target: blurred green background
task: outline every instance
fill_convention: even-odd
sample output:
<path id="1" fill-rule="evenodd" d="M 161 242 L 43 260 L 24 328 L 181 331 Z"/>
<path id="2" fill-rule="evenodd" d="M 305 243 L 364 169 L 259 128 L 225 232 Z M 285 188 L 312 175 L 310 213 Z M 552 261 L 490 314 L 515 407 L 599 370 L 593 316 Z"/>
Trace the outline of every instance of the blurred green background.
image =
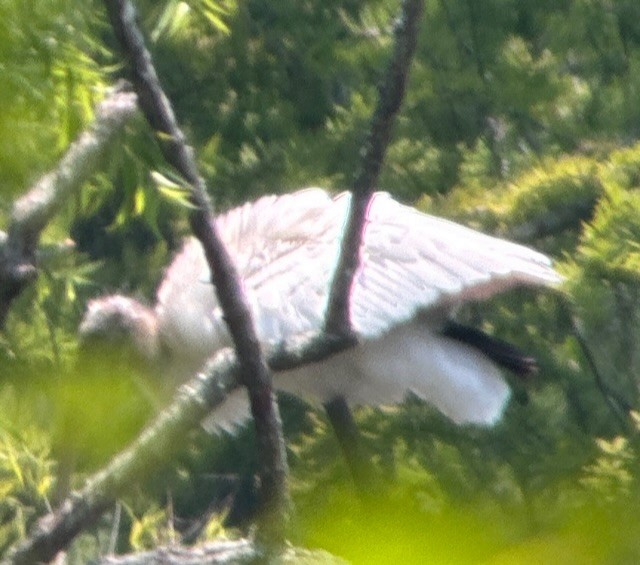
<path id="1" fill-rule="evenodd" d="M 461 317 L 539 357 L 541 371 L 531 383 L 513 382 L 514 396 L 503 421 L 491 429 L 457 427 L 415 398 L 396 408 L 361 409 L 355 413 L 380 482 L 370 500 L 359 500 L 324 414 L 288 397 L 282 401 L 296 513 L 290 539 L 296 544 L 324 548 L 355 563 L 637 563 L 640 559 L 639 481 L 640 249 L 640 4 L 634 0 L 428 0 L 407 94 L 379 185 L 402 201 L 491 233 L 520 240 L 553 256 L 566 279 L 562 294 L 521 291 L 461 311 Z M 159 74 L 196 154 L 218 210 L 258 197 L 312 185 L 341 190 L 350 186 L 392 42 L 393 22 L 400 10 L 397 0 L 220 0 L 145 0 L 137 3 Z M 0 551 L 24 536 L 34 519 L 131 440 L 161 405 L 143 377 L 106 359 L 78 362 L 76 328 L 88 298 L 115 290 L 151 300 L 158 280 L 187 229 L 185 209 L 157 191 L 149 172 L 166 169 L 145 122 L 133 120 L 99 171 L 64 208 L 44 233 L 45 246 L 73 238 L 76 250 L 46 255 L 39 279 L 14 305 L 0 344 Z M 125 73 L 101 3 L 83 0 L 0 0 L 0 214 L 5 228 L 12 201 L 58 162 L 71 141 L 86 127 L 106 89 Z M 213 438 L 195 429 L 180 455 L 135 488 L 122 505 L 74 543 L 68 559 L 81 563 L 112 546 L 123 552 L 169 542 L 245 534 L 254 520 L 256 460 L 251 429 Z"/>

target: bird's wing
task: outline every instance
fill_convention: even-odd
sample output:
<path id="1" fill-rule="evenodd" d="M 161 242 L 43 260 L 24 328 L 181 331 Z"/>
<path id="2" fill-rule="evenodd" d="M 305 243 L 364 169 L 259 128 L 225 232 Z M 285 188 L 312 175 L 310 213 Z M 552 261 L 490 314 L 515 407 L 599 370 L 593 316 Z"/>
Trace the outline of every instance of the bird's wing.
<path id="1" fill-rule="evenodd" d="M 392 325 L 410 318 L 419 310 L 445 308 L 470 300 L 484 299 L 515 286 L 526 285 L 549 286 L 560 282 L 560 278 L 546 256 L 524 246 L 487 235 L 447 220 L 425 214 L 396 202 L 387 193 L 376 193 L 369 208 L 360 265 L 352 288 L 351 313 L 353 326 L 360 335 L 372 337 L 382 334 Z"/>
<path id="2" fill-rule="evenodd" d="M 246 296 L 253 310 L 258 331 L 264 340 L 277 342 L 300 333 L 318 329 L 322 323 L 328 287 L 336 260 L 346 208 L 323 190 L 311 188 L 285 195 L 265 197 L 231 211 L 219 219 L 220 232 L 233 257 L 243 282 Z"/>
<path id="3" fill-rule="evenodd" d="M 322 189 L 307 189 L 290 195 L 267 196 L 232 210 L 217 219 L 218 230 L 233 259 L 242 281 L 247 299 L 252 307 L 259 336 L 265 341 L 278 342 L 292 335 L 318 328 L 322 318 L 327 283 L 341 230 L 332 211 L 334 204 L 332 198 Z M 156 308 L 163 340 L 173 351 L 200 364 L 214 352 L 230 343 L 219 305 L 212 286 L 209 270 L 201 245 L 193 238 L 189 238 L 166 272 L 158 291 Z"/>
<path id="4" fill-rule="evenodd" d="M 363 338 L 378 337 L 397 324 L 409 319 L 419 311 L 446 307 L 468 300 L 485 298 L 511 287 L 524 284 L 551 285 L 559 280 L 547 257 L 528 248 L 486 235 L 446 220 L 427 215 L 398 203 L 385 193 L 376 193 L 369 207 L 360 265 L 355 276 L 351 299 L 351 313 L 354 329 Z M 218 218 L 219 230 L 234 259 L 254 314 L 259 334 L 264 341 L 277 342 L 299 333 L 318 329 L 323 323 L 329 287 L 336 264 L 350 197 L 349 192 L 332 197 L 320 189 L 307 189 L 286 195 L 265 197 L 235 209 Z M 184 329 L 186 317 L 199 316 L 198 329 L 210 339 L 223 325 L 201 248 L 192 240 L 170 268 L 159 291 L 159 302 L 172 311 L 173 319 L 182 319 L 178 326 Z"/>
<path id="5" fill-rule="evenodd" d="M 355 276 L 351 300 L 352 322 L 357 333 L 363 337 L 375 337 L 413 316 L 418 310 L 445 307 L 468 300 L 485 298 L 517 285 L 552 285 L 560 280 L 547 257 L 526 247 L 487 235 L 446 220 L 425 214 L 396 202 L 387 193 L 375 193 L 368 211 L 360 266 Z M 350 197 L 348 192 L 332 198 L 321 189 L 308 189 L 281 197 L 267 197 L 232 211 L 220 220 L 221 232 L 235 257 L 263 336 L 277 341 L 293 334 L 318 328 L 323 322 L 328 290 L 336 263 Z"/>

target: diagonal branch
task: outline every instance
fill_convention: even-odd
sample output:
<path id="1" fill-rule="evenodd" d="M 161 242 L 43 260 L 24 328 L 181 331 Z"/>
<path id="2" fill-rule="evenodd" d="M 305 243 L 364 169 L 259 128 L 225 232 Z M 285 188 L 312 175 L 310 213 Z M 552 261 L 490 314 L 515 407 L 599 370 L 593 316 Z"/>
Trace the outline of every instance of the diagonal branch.
<path id="1" fill-rule="evenodd" d="M 55 512 L 42 518 L 26 540 L 14 548 L 2 564 L 23 565 L 50 561 L 82 531 L 93 526 L 103 513 L 113 505 L 115 500 L 130 492 L 135 485 L 168 461 L 183 446 L 186 433 L 195 427 L 239 385 L 240 367 L 233 352 L 229 348 L 219 353 L 208 365 L 206 370 L 181 387 L 172 404 L 166 409 L 145 429 L 134 443 L 119 454 L 103 469 L 86 480 L 84 487 L 67 498 Z M 310 333 L 268 351 L 269 366 L 274 370 L 292 369 L 327 358 L 341 349 L 341 344 L 334 340 L 325 340 L 320 336 Z"/>
<path id="2" fill-rule="evenodd" d="M 582 325 L 578 317 L 574 313 L 576 308 L 567 300 L 562 300 L 558 303 L 563 314 L 569 321 L 572 333 L 593 375 L 596 385 L 608 407 L 620 426 L 621 430 L 625 433 L 630 434 L 633 429 L 630 414 L 632 410 L 632 406 L 622 396 L 609 386 L 604 376 L 601 371 L 584 332 Z"/>
<path id="3" fill-rule="evenodd" d="M 153 424 L 148 427 L 131 446 L 120 453 L 102 470 L 88 479 L 81 490 L 70 495 L 55 512 L 42 518 L 26 540 L 22 543 L 8 556 L 7 563 L 28 565 L 52 560 L 58 552 L 67 546 L 78 533 L 94 524 L 105 511 L 110 508 L 116 499 L 130 490 L 134 484 L 169 459 L 171 454 L 184 444 L 184 438 L 190 430 L 197 426 L 213 407 L 221 403 L 230 391 L 238 386 L 238 365 L 231 350 L 225 350 L 214 359 L 206 375 L 200 375 L 181 387 L 176 399 L 171 406 L 160 414 Z"/>
<path id="4" fill-rule="evenodd" d="M 362 163 L 354 181 L 352 198 L 350 206 L 347 226 L 342 239 L 340 254 L 329 295 L 325 325 L 325 329 L 328 333 L 341 336 L 351 336 L 352 330 L 349 310 L 350 292 L 360 259 L 360 252 L 367 220 L 367 211 L 370 199 L 376 186 L 394 123 L 404 97 L 411 62 L 417 43 L 418 24 L 423 10 L 423 0 L 404 0 L 401 15 L 395 29 L 394 51 L 387 71 L 379 88 L 378 102 L 364 147 Z"/>
<path id="5" fill-rule="evenodd" d="M 132 78 L 142 111 L 157 134 L 164 157 L 191 185 L 190 198 L 195 207 L 190 214 L 190 224 L 193 232 L 203 245 L 219 301 L 241 365 L 241 379 L 248 391 L 256 429 L 261 471 L 263 504 L 268 508 L 270 531 L 277 537 L 282 536 L 288 501 L 286 482 L 287 470 L 286 456 L 277 404 L 271 388 L 271 376 L 262 355 L 257 335 L 235 266 L 218 235 L 204 181 L 198 172 L 192 149 L 187 145 L 169 101 L 161 87 L 142 35 L 136 24 L 134 6 L 127 0 L 104 0 L 115 33 L 130 63 Z"/>
<path id="6" fill-rule="evenodd" d="M 0 329 L 4 327 L 11 304 L 28 284 L 37 277 L 36 262 L 36 251 L 43 229 L 71 194 L 79 189 L 98 169 L 114 139 L 119 135 L 125 124 L 137 113 L 136 96 L 132 93 L 122 92 L 116 89 L 98 105 L 94 121 L 69 148 L 56 168 L 41 177 L 31 189 L 14 203 L 11 215 L 11 222 L 5 239 L 0 242 Z"/>
<path id="7" fill-rule="evenodd" d="M 341 243 L 340 254 L 329 294 L 324 329 L 328 335 L 342 338 L 346 346 L 355 344 L 356 340 L 353 331 L 350 314 L 351 289 L 358 268 L 367 219 L 367 212 L 371 198 L 376 187 L 388 144 L 391 138 L 392 128 L 404 97 L 410 66 L 417 43 L 418 24 L 423 10 L 423 0 L 404 0 L 401 15 L 395 29 L 394 51 L 387 71 L 379 88 L 378 102 L 363 150 L 363 156 L 359 171 L 355 177 L 347 224 Z M 365 499 L 373 483 L 372 469 L 363 452 L 359 433 L 348 405 L 342 396 L 336 396 L 324 404 L 327 414 L 346 458 L 357 487 Z"/>

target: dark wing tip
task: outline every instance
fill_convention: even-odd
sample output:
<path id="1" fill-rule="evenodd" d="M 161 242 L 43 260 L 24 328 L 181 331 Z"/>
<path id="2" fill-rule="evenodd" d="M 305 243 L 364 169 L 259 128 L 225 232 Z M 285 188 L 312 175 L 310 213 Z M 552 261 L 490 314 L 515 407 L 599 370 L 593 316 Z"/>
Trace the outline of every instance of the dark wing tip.
<path id="1" fill-rule="evenodd" d="M 497 364 L 519 376 L 525 378 L 535 375 L 539 369 L 536 359 L 523 353 L 520 349 L 509 343 L 489 335 L 475 328 L 469 327 L 449 320 L 441 333 L 445 336 L 467 344 L 479 350 Z"/>

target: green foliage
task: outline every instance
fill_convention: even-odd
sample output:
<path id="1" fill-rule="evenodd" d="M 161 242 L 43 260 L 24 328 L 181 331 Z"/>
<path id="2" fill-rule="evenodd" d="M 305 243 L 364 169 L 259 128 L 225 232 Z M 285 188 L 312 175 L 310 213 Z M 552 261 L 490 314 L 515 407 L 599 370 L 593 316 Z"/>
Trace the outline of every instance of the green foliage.
<path id="1" fill-rule="evenodd" d="M 0 93 L 0 104 L 3 109 L 0 121 L 0 199 L 6 205 L 8 199 L 24 189 L 28 182 L 35 180 L 34 173 L 54 164 L 56 159 L 91 116 L 100 91 L 104 88 L 106 71 L 96 62 L 106 51 L 96 34 L 102 23 L 93 3 L 68 0 L 41 2 L 28 0 L 23 2 L 3 2 L 0 6 L 0 72 L 3 86 Z"/>
<path id="2" fill-rule="evenodd" d="M 640 263 L 638 245 L 640 230 L 637 220 L 640 203 L 640 196 L 634 192 L 609 190 L 604 198 L 600 200 L 594 219 L 584 232 L 576 261 L 580 262 L 585 277 L 596 279 L 606 279 L 620 283 L 637 283 Z"/>
<path id="3" fill-rule="evenodd" d="M 156 21 L 151 34 L 151 40 L 158 41 L 162 36 L 172 37 L 183 36 L 180 38 L 198 37 L 202 30 L 202 24 L 209 24 L 214 31 L 229 33 L 229 29 L 225 21 L 236 8 L 234 0 L 225 1 L 221 0 L 169 0 L 153 7 L 153 17 Z"/>
<path id="4" fill-rule="evenodd" d="M 471 442 L 463 437 L 468 430 L 456 437 L 433 441 L 428 466 L 421 462 L 415 451 L 429 436 L 424 436 L 408 448 L 399 440 L 393 454 L 394 472 L 364 500 L 357 498 L 348 480 L 335 478 L 309 501 L 307 490 L 295 491 L 298 497 L 303 539 L 309 545 L 322 547 L 355 563 L 420 563 L 426 561 L 460 563 L 519 563 L 537 560 L 554 562 L 559 555 L 565 562 L 617 562 L 622 555 L 631 562 L 639 556 L 635 537 L 640 530 L 640 522 L 632 509 L 638 494 L 637 484 L 628 477 L 637 453 L 621 437 L 610 441 L 596 439 L 592 463 L 574 467 L 570 473 L 563 468 L 551 483 L 537 484 L 542 469 L 553 461 L 557 465 L 564 457 L 556 451 L 546 464 L 531 458 L 542 453 L 538 444 L 526 460 L 535 483 L 529 485 L 519 482 L 511 464 L 504 460 L 500 467 L 494 467 L 496 459 L 487 445 L 503 446 L 508 435 L 485 442 L 492 433 L 474 433 Z M 427 433 L 441 436 L 442 430 L 432 420 Z M 484 475 L 480 484 L 471 469 Z M 570 442 L 565 449 L 575 451 L 576 445 Z M 467 442 L 470 451 L 462 454 Z M 527 443 L 527 433 L 519 437 Z M 450 480 L 460 474 L 461 481 Z M 384 441 L 376 437 L 378 447 Z M 470 465 L 469 458 L 478 462 Z"/>
<path id="5" fill-rule="evenodd" d="M 175 542 L 175 533 L 172 528 L 166 510 L 158 509 L 150 509 L 142 516 L 138 518 L 133 517 L 130 538 L 131 547 L 136 551 L 141 551 L 147 549 L 151 549 L 160 545 L 167 545 Z"/>
<path id="6" fill-rule="evenodd" d="M 584 474 L 581 480 L 581 484 L 598 497 L 598 501 L 606 503 L 621 499 L 629 495 L 633 482 L 632 465 L 636 455 L 630 448 L 628 438 L 618 436 L 609 441 L 601 438 L 596 439 L 599 455 L 595 461 L 585 467 Z"/>
<path id="7" fill-rule="evenodd" d="M 36 373 L 40 371 L 55 373 L 75 354 L 77 347 L 76 326 L 88 292 L 88 288 L 92 286 L 96 265 L 78 259 L 71 249 L 50 244 L 41 247 L 48 252 L 41 264 L 41 275 L 37 282 L 20 297 L 8 320 L 4 338 L 0 346 L 0 382 L 5 379 L 16 382 L 15 373 Z"/>
<path id="8" fill-rule="evenodd" d="M 0 420 L 0 552 L 4 551 L 12 544 L 24 537 L 37 518 L 50 509 L 50 498 L 56 479 L 56 466 L 50 451 L 50 440 L 46 431 L 38 427 L 29 416 L 33 414 L 28 402 L 21 401 L 16 390 L 5 386 L 0 394 L 1 415 Z"/>
<path id="9" fill-rule="evenodd" d="M 381 483 L 372 506 L 358 501 L 331 430 L 322 414 L 286 401 L 285 414 L 297 516 L 293 535 L 358 562 L 558 562 L 638 562 L 639 455 L 633 415 L 638 409 L 640 318 L 639 302 L 640 180 L 640 7 L 634 0 L 488 1 L 482 3 L 427 0 L 420 41 L 407 95 L 386 159 L 380 186 L 402 199 L 491 232 L 525 237 L 530 244 L 554 254 L 566 279 L 562 297 L 517 292 L 486 305 L 466 308 L 459 317 L 517 344 L 540 358 L 541 374 L 532 382 L 513 381 L 514 397 L 502 423 L 492 430 L 457 427 L 414 398 L 394 409 L 363 409 L 356 415 Z M 107 159 L 108 164 L 47 229 L 41 277 L 13 307 L 0 348 L 0 548 L 20 538 L 47 506 L 55 484 L 59 490 L 112 457 L 168 399 L 124 358 L 113 365 L 113 353 L 79 360 L 75 329 L 87 297 L 112 289 L 150 296 L 186 226 L 183 184 L 164 165 L 152 134 L 141 120 L 133 122 Z M 359 162 L 359 152 L 376 99 L 376 87 L 390 49 L 398 0 L 258 1 L 170 0 L 138 3 L 158 70 L 219 207 L 310 184 L 347 189 Z M 122 69 L 100 5 L 94 2 L 9 0 L 0 3 L 0 177 L 2 210 L 55 162 L 90 119 L 97 100 Z M 254 510 L 256 461 L 251 431 L 212 440 L 194 431 L 169 469 L 159 470 L 127 502 L 117 549 L 146 548 L 175 539 L 196 523 L 208 538 L 224 535 L 230 523 L 249 530 Z M 112 523 L 106 521 L 73 549 L 81 563 L 105 547 Z M 595 375 L 575 335 L 577 326 L 598 368 Z M 69 234 L 77 244 L 73 252 L 54 251 Z"/>
<path id="10" fill-rule="evenodd" d="M 489 164 L 491 157 L 485 144 L 480 140 L 473 151 L 464 151 L 461 169 L 462 178 L 465 183 L 458 186 L 450 192 L 447 198 L 434 201 L 423 201 L 423 207 L 464 222 L 477 228 L 528 239 L 538 239 L 550 229 L 552 236 L 565 230 L 564 236 L 575 235 L 581 220 L 590 215 L 590 211 L 604 192 L 604 176 L 608 162 L 600 166 L 601 161 L 579 155 L 565 156 L 555 159 L 547 159 L 508 179 L 494 184 L 489 194 L 485 188 L 490 181 Z M 558 239 L 557 244 L 549 249 L 552 253 L 567 247 L 569 242 L 565 239 Z M 540 226 L 541 236 L 535 226 Z"/>

